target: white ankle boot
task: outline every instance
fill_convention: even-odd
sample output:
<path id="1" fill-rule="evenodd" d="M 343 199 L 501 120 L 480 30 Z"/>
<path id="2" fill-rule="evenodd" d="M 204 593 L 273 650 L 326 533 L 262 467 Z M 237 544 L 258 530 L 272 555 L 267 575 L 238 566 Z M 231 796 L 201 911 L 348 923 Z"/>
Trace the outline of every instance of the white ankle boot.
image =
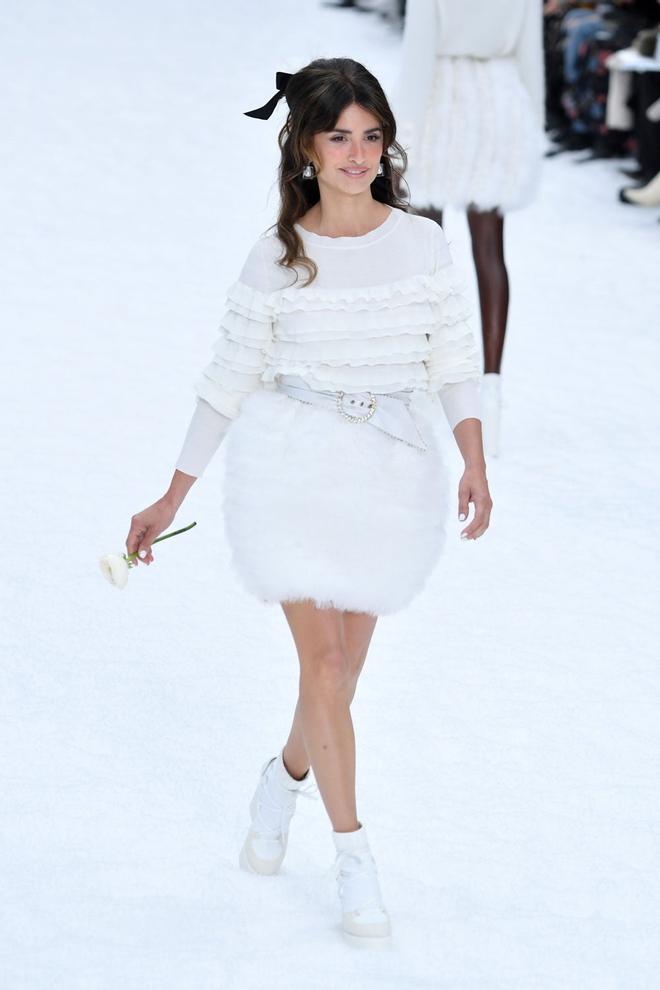
<path id="1" fill-rule="evenodd" d="M 391 932 L 389 917 L 383 905 L 376 865 L 370 850 L 364 825 L 360 823 L 360 828 L 352 832 L 340 833 L 333 831 L 332 835 L 336 850 L 335 871 L 342 910 L 342 930 L 351 941 L 357 939 L 364 943 L 371 940 L 378 941 L 388 937 Z"/>
<path id="2" fill-rule="evenodd" d="M 286 852 L 290 822 L 295 810 L 297 796 L 301 793 L 307 797 L 313 797 L 317 788 L 308 786 L 309 770 L 302 780 L 296 780 L 287 772 L 281 753 L 268 760 L 262 768 L 259 783 L 250 804 L 251 824 L 239 857 L 239 863 L 243 869 L 265 875 L 272 875 L 279 870 Z"/>
<path id="3" fill-rule="evenodd" d="M 639 188 L 631 187 L 624 189 L 622 194 L 627 201 L 641 206 L 656 207 L 660 205 L 660 172 L 653 179 L 644 186 Z"/>
<path id="4" fill-rule="evenodd" d="M 501 375 L 497 373 L 483 373 L 482 378 L 480 396 L 482 419 L 482 433 L 485 456 L 495 456 L 499 455 L 500 435 L 500 425 L 502 401 L 501 386 Z"/>

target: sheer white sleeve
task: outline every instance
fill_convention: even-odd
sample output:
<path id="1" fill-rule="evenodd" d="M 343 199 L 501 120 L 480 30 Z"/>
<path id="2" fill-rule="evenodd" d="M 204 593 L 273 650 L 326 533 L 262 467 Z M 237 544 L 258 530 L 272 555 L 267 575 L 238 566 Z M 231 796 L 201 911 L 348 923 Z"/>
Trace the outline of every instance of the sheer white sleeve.
<path id="1" fill-rule="evenodd" d="M 471 313 L 468 304 L 461 291 L 462 287 L 456 273 L 442 228 L 436 223 L 434 234 L 434 270 L 430 279 L 432 304 L 436 319 L 429 336 L 431 351 L 427 364 L 429 379 L 429 391 L 440 400 L 452 431 L 464 418 L 481 418 L 479 391 L 480 376 L 480 356 L 474 336 L 467 321 Z"/>
<path id="2" fill-rule="evenodd" d="M 204 471 L 217 451 L 233 419 L 221 414 L 204 400 L 198 397 L 195 409 L 186 434 L 183 445 L 175 466 L 178 470 L 195 477 L 201 477 Z"/>

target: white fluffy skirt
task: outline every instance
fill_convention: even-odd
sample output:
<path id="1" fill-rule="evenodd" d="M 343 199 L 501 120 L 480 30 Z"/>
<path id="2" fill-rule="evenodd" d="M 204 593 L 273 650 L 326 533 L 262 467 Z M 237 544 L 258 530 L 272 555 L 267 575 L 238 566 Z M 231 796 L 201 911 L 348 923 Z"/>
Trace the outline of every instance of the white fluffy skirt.
<path id="1" fill-rule="evenodd" d="M 473 206 L 480 210 L 498 209 L 503 212 L 523 206 L 534 197 L 541 168 L 543 136 L 535 117 L 529 95 L 521 80 L 514 59 L 509 57 L 486 59 L 440 56 L 436 60 L 433 91 L 426 111 L 424 129 L 418 155 L 412 147 L 409 152 L 409 167 L 405 177 L 410 189 L 410 202 L 415 208 L 452 206 L 462 208 Z"/>
<path id="2" fill-rule="evenodd" d="M 246 589 L 264 602 L 311 600 L 319 607 L 383 615 L 402 609 L 422 589 L 444 545 L 448 504 L 448 472 L 427 414 L 414 404 L 410 407 L 430 448 L 424 452 L 395 439 L 366 422 L 350 423 L 334 410 L 305 404 L 280 392 L 262 389 L 247 396 L 227 435 L 223 505 L 226 534 L 235 571 Z"/>

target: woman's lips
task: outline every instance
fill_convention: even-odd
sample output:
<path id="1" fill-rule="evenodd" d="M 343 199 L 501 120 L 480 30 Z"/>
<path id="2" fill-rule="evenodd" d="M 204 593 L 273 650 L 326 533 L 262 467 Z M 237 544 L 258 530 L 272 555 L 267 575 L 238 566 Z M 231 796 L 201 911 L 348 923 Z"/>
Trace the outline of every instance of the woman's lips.
<path id="1" fill-rule="evenodd" d="M 365 174 L 369 169 L 362 169 L 358 171 L 349 170 L 341 168 L 340 170 L 350 177 L 358 177 Z"/>

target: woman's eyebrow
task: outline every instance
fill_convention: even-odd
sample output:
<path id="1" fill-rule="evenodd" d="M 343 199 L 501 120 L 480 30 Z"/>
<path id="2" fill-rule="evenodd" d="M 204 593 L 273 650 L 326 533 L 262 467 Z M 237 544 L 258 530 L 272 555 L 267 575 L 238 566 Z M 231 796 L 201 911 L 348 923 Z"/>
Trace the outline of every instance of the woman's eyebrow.
<path id="1" fill-rule="evenodd" d="M 352 132 L 351 130 L 334 128 L 329 131 L 331 133 L 342 133 L 351 134 Z M 366 134 L 376 131 L 380 131 L 383 129 L 380 127 L 374 127 L 364 131 L 365 135 Z"/>

